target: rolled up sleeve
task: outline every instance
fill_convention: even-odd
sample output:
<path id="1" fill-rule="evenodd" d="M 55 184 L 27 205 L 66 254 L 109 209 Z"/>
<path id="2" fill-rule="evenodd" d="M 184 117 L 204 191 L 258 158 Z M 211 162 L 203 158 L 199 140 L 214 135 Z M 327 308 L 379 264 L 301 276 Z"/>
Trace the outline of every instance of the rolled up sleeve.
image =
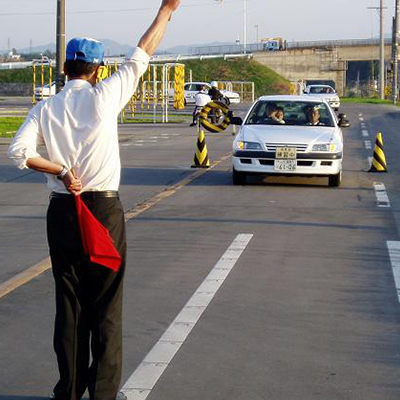
<path id="1" fill-rule="evenodd" d="M 20 169 L 28 168 L 26 164 L 27 160 L 31 158 L 39 157 L 40 155 L 37 151 L 37 146 L 44 141 L 40 132 L 39 122 L 37 116 L 32 111 L 28 115 L 26 119 L 17 132 L 11 143 L 7 153 L 8 157 L 13 160 L 14 164 Z"/>

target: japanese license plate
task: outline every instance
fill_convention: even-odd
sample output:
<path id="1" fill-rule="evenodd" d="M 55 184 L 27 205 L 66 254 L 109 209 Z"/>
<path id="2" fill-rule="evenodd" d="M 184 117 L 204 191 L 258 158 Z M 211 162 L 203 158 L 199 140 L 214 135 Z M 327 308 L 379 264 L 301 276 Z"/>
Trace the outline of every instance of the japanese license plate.
<path id="1" fill-rule="evenodd" d="M 274 163 L 274 170 L 279 171 L 295 171 L 296 169 L 296 160 L 284 159 L 276 159 Z"/>
<path id="2" fill-rule="evenodd" d="M 276 150 L 276 159 L 296 159 L 296 147 L 277 147 Z"/>

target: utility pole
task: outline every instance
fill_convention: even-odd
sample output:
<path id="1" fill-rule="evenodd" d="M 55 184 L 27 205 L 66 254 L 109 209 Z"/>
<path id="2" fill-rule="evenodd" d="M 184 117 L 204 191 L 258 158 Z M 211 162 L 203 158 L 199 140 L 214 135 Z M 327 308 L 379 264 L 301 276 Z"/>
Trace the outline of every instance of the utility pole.
<path id="1" fill-rule="evenodd" d="M 380 99 L 384 99 L 385 93 L 384 94 L 385 84 L 385 58 L 384 60 L 385 51 L 384 44 L 385 46 L 384 35 L 384 14 L 383 10 L 387 8 L 384 5 L 384 0 L 380 0 L 380 7 L 368 7 L 368 9 L 373 9 L 378 11 L 380 18 L 380 36 L 379 59 L 379 85 Z"/>
<path id="2" fill-rule="evenodd" d="M 380 0 L 380 55 L 380 73 L 379 77 L 380 85 L 379 83 L 380 95 L 380 99 L 384 99 L 385 97 L 385 68 L 384 51 L 385 51 L 384 44 L 385 46 L 384 37 L 384 15 L 383 8 L 384 10 L 383 1 L 385 0 Z"/>
<path id="3" fill-rule="evenodd" d="M 57 0 L 57 11 L 56 34 L 56 92 L 61 91 L 64 85 L 64 75 L 63 68 L 65 60 L 66 55 L 65 32 L 65 0 Z"/>
<path id="4" fill-rule="evenodd" d="M 394 18 L 393 37 L 393 42 L 392 40 L 393 46 L 393 82 L 392 87 L 393 101 L 396 106 L 398 95 L 398 45 L 399 23 L 399 15 L 400 9 L 399 0 L 395 0 L 395 14 Z"/>
<path id="5" fill-rule="evenodd" d="M 253 26 L 256 28 L 256 43 L 258 44 L 259 39 L 258 28 L 259 30 L 259 25 L 257 24 Z"/>
<path id="6" fill-rule="evenodd" d="M 246 54 L 247 36 L 247 0 L 244 0 L 243 5 L 243 19 L 244 17 L 243 26 L 243 43 L 244 47 L 243 50 L 244 54 Z"/>

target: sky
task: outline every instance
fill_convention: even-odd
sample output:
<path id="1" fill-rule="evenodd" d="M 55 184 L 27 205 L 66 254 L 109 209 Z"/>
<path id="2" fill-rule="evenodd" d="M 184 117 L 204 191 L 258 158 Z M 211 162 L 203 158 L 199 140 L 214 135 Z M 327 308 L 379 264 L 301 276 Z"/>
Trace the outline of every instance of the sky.
<path id="1" fill-rule="evenodd" d="M 255 43 L 259 39 L 266 37 L 281 37 L 290 41 L 307 41 L 335 39 L 364 39 L 379 35 L 379 13 L 367 7 L 379 7 L 379 0 L 225 0 L 182 0 L 180 8 L 173 17 L 160 48 L 165 49 L 179 45 L 198 45 L 214 42 L 235 42 L 238 38 L 242 43 L 244 34 L 244 4 L 247 10 L 247 43 Z M 121 44 L 136 45 L 141 35 L 152 22 L 161 0 L 66 0 L 66 37 L 83 36 L 112 39 Z M 0 50 L 11 48 L 26 48 L 55 42 L 56 26 L 56 8 L 57 0 L 0 0 Z M 384 0 L 385 32 L 390 35 L 395 0 Z"/>

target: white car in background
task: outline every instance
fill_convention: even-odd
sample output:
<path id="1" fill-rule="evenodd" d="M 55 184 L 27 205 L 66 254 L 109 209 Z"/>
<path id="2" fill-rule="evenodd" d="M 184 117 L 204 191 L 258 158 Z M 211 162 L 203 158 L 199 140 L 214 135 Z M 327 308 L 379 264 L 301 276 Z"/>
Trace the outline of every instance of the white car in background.
<path id="1" fill-rule="evenodd" d="M 337 187 L 341 184 L 342 174 L 343 142 L 341 127 L 346 127 L 350 125 L 344 114 L 337 116 L 330 106 L 324 101 L 320 100 L 308 99 L 304 96 L 280 96 L 265 96 L 258 99 L 251 107 L 243 122 L 236 118 L 235 124 L 242 124 L 233 144 L 232 160 L 233 164 L 233 183 L 244 185 L 249 174 L 273 175 L 299 175 L 311 177 L 316 176 L 328 177 L 329 186 Z M 267 116 L 271 109 L 282 108 L 284 113 L 284 122 L 278 122 Z M 319 123 L 313 125 L 310 121 L 310 110 L 319 110 Z"/>
<path id="2" fill-rule="evenodd" d="M 48 83 L 42 86 L 37 86 L 34 93 L 35 99 L 36 101 L 40 101 L 44 99 L 47 99 L 48 97 L 56 94 L 56 83 L 57 82 L 53 81 L 50 89 L 50 84 Z"/>
<path id="3" fill-rule="evenodd" d="M 211 88 L 211 84 L 204 82 L 189 82 L 184 84 L 184 92 L 185 100 L 187 104 L 195 104 L 195 96 L 200 90 L 204 85 L 207 93 Z M 233 103 L 236 104 L 240 103 L 240 94 L 226 90 L 220 90 L 221 94 L 227 99 L 229 103 Z"/>
<path id="4" fill-rule="evenodd" d="M 340 99 L 337 93 L 334 88 L 329 85 L 316 84 L 314 85 L 307 85 L 304 91 L 304 94 L 311 97 L 315 99 L 321 99 L 327 101 L 330 106 L 336 111 L 338 111 L 340 106 Z"/>

